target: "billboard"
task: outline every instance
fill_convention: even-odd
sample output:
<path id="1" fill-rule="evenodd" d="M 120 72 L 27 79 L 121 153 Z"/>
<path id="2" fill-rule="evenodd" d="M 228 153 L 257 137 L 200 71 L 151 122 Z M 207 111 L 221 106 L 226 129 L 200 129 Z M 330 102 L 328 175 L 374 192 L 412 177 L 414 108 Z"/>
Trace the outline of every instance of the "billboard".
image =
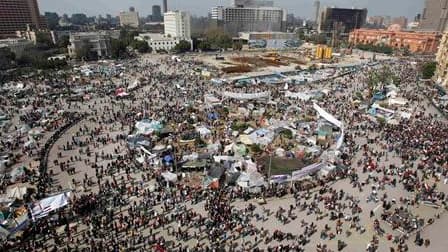
<path id="1" fill-rule="evenodd" d="M 249 48 L 253 49 L 256 48 L 267 48 L 274 49 L 293 48 L 298 47 L 302 44 L 299 40 L 295 39 L 263 39 L 261 40 L 249 40 L 248 42 Z"/>

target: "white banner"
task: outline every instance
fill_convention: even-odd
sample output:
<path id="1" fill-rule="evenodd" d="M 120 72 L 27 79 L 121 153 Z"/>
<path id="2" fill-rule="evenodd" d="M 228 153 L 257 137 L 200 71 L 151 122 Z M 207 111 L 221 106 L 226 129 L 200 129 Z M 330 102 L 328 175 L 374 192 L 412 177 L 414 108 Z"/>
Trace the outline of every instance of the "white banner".
<path id="1" fill-rule="evenodd" d="M 47 216 L 51 211 L 56 210 L 68 204 L 71 193 L 72 192 L 65 192 L 60 194 L 49 197 L 36 202 L 32 204 L 31 211 L 32 216 L 34 219 L 38 219 Z"/>
<path id="2" fill-rule="evenodd" d="M 300 170 L 293 172 L 291 178 L 293 180 L 298 180 L 308 175 L 318 171 L 322 168 L 324 167 L 324 163 L 316 163 L 305 167 Z"/>
<path id="3" fill-rule="evenodd" d="M 337 119 L 335 117 L 324 110 L 318 105 L 315 103 L 313 104 L 313 108 L 317 111 L 319 115 L 331 123 L 341 129 L 341 134 L 339 138 L 337 139 L 336 148 L 337 149 L 338 149 L 342 146 L 344 138 L 344 130 L 343 123 Z"/>
<path id="4" fill-rule="evenodd" d="M 331 123 L 340 128 L 342 128 L 343 125 L 342 122 L 335 118 L 335 117 L 324 110 L 318 105 L 315 102 L 313 105 L 313 108 L 317 111 L 319 115 Z"/>
<path id="5" fill-rule="evenodd" d="M 311 99 L 312 97 L 312 96 L 306 93 L 301 92 L 297 93 L 289 92 L 291 91 L 286 91 L 285 93 L 285 97 L 288 98 L 301 99 L 299 100 L 307 101 Z"/>
<path id="6" fill-rule="evenodd" d="M 227 92 L 227 91 L 223 93 L 223 97 L 226 97 L 241 100 L 251 100 L 256 99 L 269 98 L 271 94 L 269 91 L 265 92 L 255 93 L 241 93 Z"/>

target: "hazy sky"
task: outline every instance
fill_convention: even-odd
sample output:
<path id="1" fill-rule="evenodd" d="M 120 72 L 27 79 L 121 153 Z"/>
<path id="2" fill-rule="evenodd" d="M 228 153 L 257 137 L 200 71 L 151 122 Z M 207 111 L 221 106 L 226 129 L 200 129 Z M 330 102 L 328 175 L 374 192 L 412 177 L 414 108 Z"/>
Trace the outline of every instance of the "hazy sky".
<path id="1" fill-rule="evenodd" d="M 120 10 L 127 10 L 130 6 L 134 6 L 141 16 L 145 16 L 151 14 L 151 6 L 155 4 L 161 5 L 162 0 L 38 0 L 40 7 L 42 13 L 46 11 L 57 12 L 60 14 L 85 13 L 89 15 L 107 14 L 118 15 Z M 424 0 L 321 0 L 321 6 L 354 7 L 368 8 L 368 16 L 378 15 L 405 16 L 412 18 L 418 13 L 422 12 Z M 194 15 L 207 15 L 211 8 L 218 5 L 228 6 L 231 0 L 168 0 L 168 8 L 172 10 L 176 9 L 188 11 Z M 292 13 L 297 16 L 311 18 L 314 16 L 313 0 L 274 0 L 275 6 L 281 7 L 287 9 L 288 13 Z"/>

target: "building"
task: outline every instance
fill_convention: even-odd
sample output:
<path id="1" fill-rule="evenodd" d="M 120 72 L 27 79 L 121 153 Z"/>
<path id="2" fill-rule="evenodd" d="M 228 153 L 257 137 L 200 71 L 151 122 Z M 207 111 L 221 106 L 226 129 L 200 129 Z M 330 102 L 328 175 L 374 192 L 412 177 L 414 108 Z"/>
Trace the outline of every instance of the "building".
<path id="1" fill-rule="evenodd" d="M 342 35 L 347 35 L 353 30 L 361 28 L 365 24 L 367 16 L 367 9 L 359 9 L 337 8 L 325 7 L 321 12 L 318 28 L 319 33 L 323 33 L 328 35 L 333 34 L 334 31 Z"/>
<path id="2" fill-rule="evenodd" d="M 444 34 L 440 42 L 439 49 L 436 58 L 437 66 L 435 74 L 435 78 L 437 79 L 437 82 L 446 88 L 448 88 L 448 33 L 444 33 Z"/>
<path id="3" fill-rule="evenodd" d="M 419 30 L 428 31 L 435 31 L 442 32 L 447 29 L 448 13 L 448 0 L 425 0 L 425 4 L 422 15 L 421 14 L 420 26 Z"/>
<path id="4" fill-rule="evenodd" d="M 280 32 L 286 30 L 286 20 L 287 14 L 286 10 L 277 7 L 273 7 L 273 1 L 247 0 L 234 0 L 231 7 L 217 7 L 213 8 L 211 18 L 217 23 L 222 25 L 225 32 L 236 36 L 239 32 Z"/>
<path id="5" fill-rule="evenodd" d="M 213 20 L 223 20 L 224 18 L 224 7 L 222 6 L 216 6 L 218 7 L 213 7 L 211 11 L 211 16 L 209 17 Z"/>
<path id="6" fill-rule="evenodd" d="M 43 29 L 47 28 L 46 27 L 45 17 L 41 16 L 39 10 L 37 0 L 0 0 L 0 37 L 14 37 L 17 31 L 26 30 L 27 26 L 28 25 L 37 30 Z"/>
<path id="7" fill-rule="evenodd" d="M 56 44 L 57 38 L 55 32 L 46 30 L 38 31 L 32 30 L 28 25 L 26 30 L 16 31 L 16 37 L 21 38 L 23 38 L 32 41 L 35 46 L 37 43 L 37 35 L 44 36 L 50 41 L 54 44 Z"/>
<path id="8" fill-rule="evenodd" d="M 153 5 L 152 8 L 152 12 L 151 21 L 154 22 L 161 22 L 163 19 L 162 12 L 161 14 L 161 9 L 160 5 Z"/>
<path id="9" fill-rule="evenodd" d="M 148 45 L 156 52 L 159 51 L 169 51 L 173 50 L 176 45 L 182 40 L 186 40 L 187 41 L 192 45 L 192 40 L 183 38 L 170 36 L 162 34 L 152 33 L 142 33 L 144 34 L 139 34 L 139 36 L 135 37 L 136 40 L 145 41 L 149 44 Z"/>
<path id="10" fill-rule="evenodd" d="M 122 11 L 119 16 L 120 18 L 120 26 L 125 27 L 123 26 L 128 26 L 134 28 L 138 28 L 139 26 L 139 16 L 138 14 L 132 6 L 131 8 L 130 6 L 129 11 Z"/>
<path id="11" fill-rule="evenodd" d="M 33 42 L 29 40 L 22 38 L 10 38 L 6 39 L 0 39 L 0 48 L 8 48 L 15 54 L 16 58 L 18 58 L 22 56 L 25 50 L 32 47 L 33 46 Z"/>
<path id="12" fill-rule="evenodd" d="M 274 2 L 270 0 L 232 0 L 231 2 L 231 6 L 238 8 L 253 8 L 268 7 L 272 7 L 274 6 Z"/>
<path id="13" fill-rule="evenodd" d="M 402 31 L 396 27 L 393 29 L 358 29 L 350 33 L 349 41 L 352 45 L 365 44 L 370 44 L 377 45 L 382 44 L 397 49 L 401 49 L 408 48 L 411 53 L 432 54 L 437 52 L 439 44 L 441 38 L 441 34 L 437 32 L 424 32 Z"/>
<path id="14" fill-rule="evenodd" d="M 167 35 L 178 38 L 189 39 L 191 38 L 191 19 L 189 13 L 182 11 L 172 11 L 164 13 L 164 34 Z"/>
<path id="15" fill-rule="evenodd" d="M 301 43 L 296 33 L 276 32 L 239 32 L 239 40 L 246 41 L 250 48 L 265 48 L 276 49 L 291 48 L 300 47 Z"/>
<path id="16" fill-rule="evenodd" d="M 101 32 L 89 32 L 71 33 L 69 41 L 70 41 L 70 45 L 68 46 L 68 50 L 69 56 L 73 58 L 76 57 L 78 52 L 84 48 L 89 48 L 90 52 L 96 56 L 102 58 L 109 57 L 111 54 L 110 50 L 111 38 L 115 37 L 108 32 L 103 31 Z"/>
<path id="17" fill-rule="evenodd" d="M 398 17 L 392 19 L 392 24 L 396 24 L 400 25 L 402 29 L 406 29 L 408 24 L 408 19 L 406 17 L 402 16 Z"/>
<path id="18" fill-rule="evenodd" d="M 316 23 L 316 25 L 319 21 L 320 5 L 320 1 L 315 1 L 314 3 L 315 11 L 315 15 L 314 20 Z"/>
<path id="19" fill-rule="evenodd" d="M 167 0 L 163 0 L 163 13 L 169 12 L 168 11 L 168 5 Z"/>
<path id="20" fill-rule="evenodd" d="M 372 26 L 377 27 L 381 27 L 385 26 L 384 24 L 385 18 L 382 16 L 372 16 L 367 18 L 367 23 Z"/>

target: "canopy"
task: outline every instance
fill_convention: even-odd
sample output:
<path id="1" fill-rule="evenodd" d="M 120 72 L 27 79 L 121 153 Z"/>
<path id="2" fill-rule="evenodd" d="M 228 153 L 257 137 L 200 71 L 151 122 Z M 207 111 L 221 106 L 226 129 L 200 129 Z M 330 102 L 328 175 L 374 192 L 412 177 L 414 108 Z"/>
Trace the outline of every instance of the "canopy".
<path id="1" fill-rule="evenodd" d="M 146 135 L 151 134 L 154 132 L 160 132 L 163 128 L 163 124 L 162 126 L 161 122 L 154 120 L 149 120 L 146 119 L 136 122 L 135 126 L 136 130 L 136 134 L 141 134 Z"/>
<path id="2" fill-rule="evenodd" d="M 255 144 L 266 145 L 267 145 L 273 141 L 274 137 L 274 132 L 270 130 L 264 129 L 263 128 L 255 131 L 249 135 L 250 140 Z"/>
<path id="3" fill-rule="evenodd" d="M 23 197 L 27 192 L 27 187 L 23 186 L 22 187 L 16 186 L 15 187 L 9 188 L 8 187 L 7 193 L 7 197 L 11 199 L 23 199 Z"/>
<path id="4" fill-rule="evenodd" d="M 161 174 L 164 179 L 169 182 L 177 182 L 177 175 L 173 173 L 167 171 Z"/>

